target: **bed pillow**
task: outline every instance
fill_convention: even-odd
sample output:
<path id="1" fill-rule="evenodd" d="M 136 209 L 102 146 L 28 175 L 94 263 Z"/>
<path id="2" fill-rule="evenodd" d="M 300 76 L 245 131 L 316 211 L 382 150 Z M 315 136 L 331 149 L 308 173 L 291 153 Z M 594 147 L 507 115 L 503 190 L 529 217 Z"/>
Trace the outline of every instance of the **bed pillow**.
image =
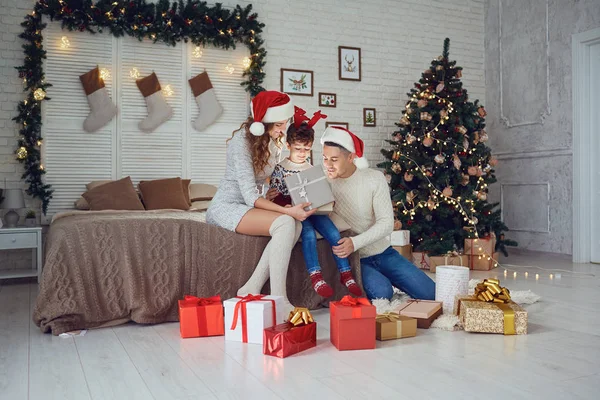
<path id="1" fill-rule="evenodd" d="M 188 205 L 188 208 L 191 207 L 191 202 L 190 193 L 189 186 L 190 188 L 191 179 L 182 179 L 182 187 L 184 195 L 185 198 Z"/>
<path id="2" fill-rule="evenodd" d="M 144 207 L 139 198 L 136 192 L 130 177 L 129 176 L 118 180 L 99 185 L 89 190 L 82 195 L 89 205 L 91 210 L 144 210 Z"/>
<path id="3" fill-rule="evenodd" d="M 212 200 L 218 189 L 213 185 L 200 183 L 193 183 L 189 185 L 190 198 L 191 202 L 200 201 L 207 201 Z"/>
<path id="4" fill-rule="evenodd" d="M 195 210 L 196 211 L 205 211 L 209 208 L 211 201 L 209 200 L 205 201 L 196 201 L 192 202 L 191 209 Z"/>
<path id="5" fill-rule="evenodd" d="M 186 198 L 183 188 L 183 183 L 180 177 L 175 178 L 161 179 L 149 181 L 141 181 L 138 186 L 141 193 L 143 202 L 147 210 L 168 209 L 174 209 L 187 210 L 191 207 Z"/>

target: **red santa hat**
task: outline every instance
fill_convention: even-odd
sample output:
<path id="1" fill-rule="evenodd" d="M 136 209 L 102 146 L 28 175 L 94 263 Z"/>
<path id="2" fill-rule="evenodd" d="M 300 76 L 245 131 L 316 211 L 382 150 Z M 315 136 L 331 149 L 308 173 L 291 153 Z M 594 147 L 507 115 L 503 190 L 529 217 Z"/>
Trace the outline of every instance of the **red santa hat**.
<path id="1" fill-rule="evenodd" d="M 291 99 L 287 94 L 276 91 L 262 91 L 255 96 L 251 102 L 251 112 L 254 120 L 249 129 L 252 134 L 256 136 L 260 136 L 264 134 L 265 130 L 264 124 L 277 122 L 287 120 L 293 116 L 294 112 L 294 108 Z"/>
<path id="2" fill-rule="evenodd" d="M 368 161 L 364 156 L 364 142 L 354 134 L 345 128 L 337 126 L 331 126 L 326 128 L 321 139 L 321 144 L 323 145 L 327 142 L 331 142 L 339 145 L 357 156 L 354 161 L 355 166 L 360 169 L 364 169 L 369 167 Z"/>

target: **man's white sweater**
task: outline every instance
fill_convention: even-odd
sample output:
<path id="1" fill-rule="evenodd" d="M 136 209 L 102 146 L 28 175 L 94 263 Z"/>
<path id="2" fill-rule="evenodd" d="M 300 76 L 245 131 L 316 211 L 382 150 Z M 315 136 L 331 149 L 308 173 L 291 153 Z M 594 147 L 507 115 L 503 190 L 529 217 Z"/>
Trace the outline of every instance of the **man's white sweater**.
<path id="1" fill-rule="evenodd" d="M 335 200 L 334 213 L 345 221 L 357 235 L 352 238 L 355 250 L 359 252 L 361 258 L 380 254 L 391 245 L 387 238 L 393 230 L 394 221 L 393 212 L 389 189 L 385 177 L 380 171 L 368 169 L 357 169 L 349 178 L 339 178 L 330 181 Z M 335 220 L 335 214 L 331 217 Z"/>

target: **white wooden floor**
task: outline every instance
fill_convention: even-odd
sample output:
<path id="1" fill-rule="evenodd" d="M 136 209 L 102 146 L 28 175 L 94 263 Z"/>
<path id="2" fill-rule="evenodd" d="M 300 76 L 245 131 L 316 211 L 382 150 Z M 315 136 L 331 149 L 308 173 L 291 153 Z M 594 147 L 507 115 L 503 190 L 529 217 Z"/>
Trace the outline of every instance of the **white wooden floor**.
<path id="1" fill-rule="evenodd" d="M 84 337 L 62 338 L 40 333 L 30 317 L 37 291 L 37 284 L 8 284 L 0 287 L 0 399 L 262 399 L 427 399 L 431 398 L 534 399 L 597 399 L 600 383 L 600 265 L 572 265 L 567 257 L 522 254 L 508 258 L 511 263 L 564 269 L 592 275 L 579 275 L 563 272 L 550 278 L 548 271 L 520 267 L 516 278 L 510 271 L 505 279 L 502 270 L 472 273 L 472 277 L 498 276 L 510 290 L 530 289 L 543 297 L 539 303 L 529 306 L 529 336 L 507 336 L 420 329 L 416 338 L 378 343 L 378 349 L 369 351 L 339 352 L 329 343 L 328 314 L 325 309 L 315 313 L 318 324 L 318 347 L 285 359 L 263 356 L 261 346 L 225 342 L 222 337 L 180 340 L 177 322 L 153 326 L 128 325 L 89 331 Z"/>

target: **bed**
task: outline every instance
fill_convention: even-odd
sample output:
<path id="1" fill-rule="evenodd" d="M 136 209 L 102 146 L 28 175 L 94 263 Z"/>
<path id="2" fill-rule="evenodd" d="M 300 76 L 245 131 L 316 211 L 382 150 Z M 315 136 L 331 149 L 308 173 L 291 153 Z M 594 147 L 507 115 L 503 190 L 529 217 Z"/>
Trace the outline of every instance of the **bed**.
<path id="1" fill-rule="evenodd" d="M 60 213 L 53 218 L 45 243 L 45 260 L 39 292 L 33 314 L 34 321 L 41 331 L 57 335 L 70 331 L 116 325 L 132 321 L 142 324 L 153 324 L 178 320 L 177 300 L 187 294 L 204 297 L 220 294 L 223 300 L 232 297 L 251 275 L 269 238 L 240 235 L 205 223 L 205 213 L 196 211 L 156 210 L 152 211 L 72 211 Z M 305 267 L 300 244 L 297 244 L 292 254 L 287 281 L 288 296 L 294 305 L 315 309 L 323 306 L 324 300 L 313 291 Z M 324 240 L 319 240 L 318 248 L 324 276 L 334 289 L 334 300 L 348 293 L 341 284 L 329 246 Z M 355 253 L 349 260 L 360 285 L 359 258 Z M 268 282 L 262 290 L 268 293 Z"/>

